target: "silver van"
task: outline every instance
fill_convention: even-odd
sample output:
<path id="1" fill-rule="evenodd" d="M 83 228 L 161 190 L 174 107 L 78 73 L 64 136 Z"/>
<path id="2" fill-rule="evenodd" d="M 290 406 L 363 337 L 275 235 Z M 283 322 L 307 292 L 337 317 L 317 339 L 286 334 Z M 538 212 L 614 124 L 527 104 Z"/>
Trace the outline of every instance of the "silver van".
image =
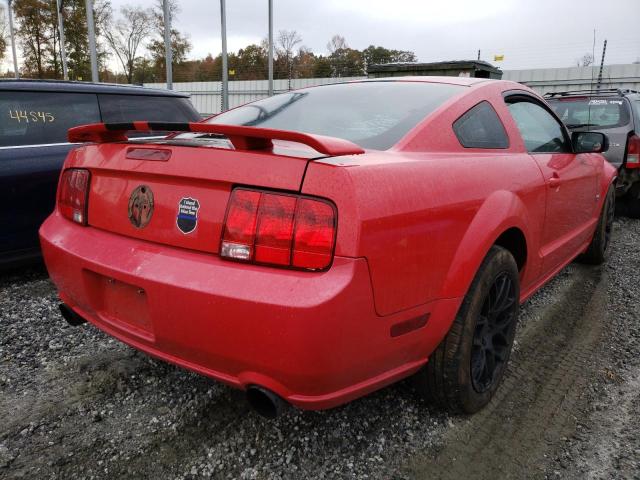
<path id="1" fill-rule="evenodd" d="M 619 175 L 616 190 L 621 213 L 636 218 L 640 218 L 640 93 L 632 90 L 608 89 L 601 89 L 546 93 L 545 98 L 566 126 L 573 131 L 597 131 L 607 134 L 610 143 L 608 151 L 604 154 L 608 161 L 618 169 Z"/>

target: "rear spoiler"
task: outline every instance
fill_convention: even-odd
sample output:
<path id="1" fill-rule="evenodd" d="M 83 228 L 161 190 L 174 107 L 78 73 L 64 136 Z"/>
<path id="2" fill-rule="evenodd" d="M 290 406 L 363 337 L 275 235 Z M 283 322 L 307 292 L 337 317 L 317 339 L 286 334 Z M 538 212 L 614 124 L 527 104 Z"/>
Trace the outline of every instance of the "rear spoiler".
<path id="1" fill-rule="evenodd" d="M 155 131 L 172 132 L 185 132 L 219 134 L 227 137 L 236 149 L 243 150 L 264 150 L 273 148 L 272 140 L 284 140 L 304 144 L 325 155 L 338 156 L 365 153 L 361 147 L 347 140 L 319 135 L 315 135 L 292 131 L 222 124 L 154 122 L 139 121 L 128 123 L 97 123 L 74 127 L 68 130 L 68 140 L 72 143 L 81 143 L 88 142 L 99 143 L 120 142 L 128 140 L 126 133 L 130 131 L 136 131 L 151 132 Z"/>

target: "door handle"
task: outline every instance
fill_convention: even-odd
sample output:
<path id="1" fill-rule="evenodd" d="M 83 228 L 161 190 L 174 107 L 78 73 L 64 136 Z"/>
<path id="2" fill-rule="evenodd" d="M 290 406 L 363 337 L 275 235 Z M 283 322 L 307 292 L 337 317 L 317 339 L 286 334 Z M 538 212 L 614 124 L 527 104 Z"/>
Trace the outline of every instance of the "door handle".
<path id="1" fill-rule="evenodd" d="M 559 187 L 561 183 L 560 178 L 558 174 L 554 172 L 549 180 L 549 187 L 551 188 L 555 188 Z"/>

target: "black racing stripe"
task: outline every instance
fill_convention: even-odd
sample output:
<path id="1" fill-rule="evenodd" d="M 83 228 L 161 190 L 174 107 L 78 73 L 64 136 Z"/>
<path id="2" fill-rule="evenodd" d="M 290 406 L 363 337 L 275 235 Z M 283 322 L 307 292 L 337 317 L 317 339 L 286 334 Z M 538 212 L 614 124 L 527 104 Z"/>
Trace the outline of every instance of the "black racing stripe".
<path id="1" fill-rule="evenodd" d="M 148 122 L 149 127 L 153 130 L 168 131 L 190 131 L 189 123 L 177 122 Z"/>
<path id="2" fill-rule="evenodd" d="M 107 130 L 135 130 L 134 124 L 132 123 L 126 123 L 122 122 L 124 123 L 105 123 L 104 125 Z"/>

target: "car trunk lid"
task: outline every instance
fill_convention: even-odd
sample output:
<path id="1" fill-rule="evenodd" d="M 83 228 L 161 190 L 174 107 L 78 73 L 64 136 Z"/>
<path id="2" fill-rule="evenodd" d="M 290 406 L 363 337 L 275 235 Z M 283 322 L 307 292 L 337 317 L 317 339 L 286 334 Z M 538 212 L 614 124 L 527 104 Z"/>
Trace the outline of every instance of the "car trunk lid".
<path id="1" fill-rule="evenodd" d="M 308 158 L 285 157 L 271 154 L 218 149 L 199 149 L 172 146 L 170 159 L 163 161 L 127 159 L 127 152 L 131 147 L 120 144 L 104 144 L 83 149 L 76 154 L 81 160 L 82 167 L 90 169 L 91 177 L 88 210 L 88 224 L 94 227 L 152 242 L 214 253 L 218 251 L 220 234 L 231 189 L 236 185 L 247 185 L 291 191 L 299 190 Z M 135 146 L 139 149 L 159 151 L 158 146 Z"/>
<path id="2" fill-rule="evenodd" d="M 108 142 L 85 146 L 72 152 L 65 166 L 88 169 L 91 173 L 88 203 L 88 224 L 93 227 L 151 242 L 149 249 L 156 243 L 217 254 L 229 196 L 233 187 L 239 185 L 294 192 L 300 190 L 307 163 L 311 159 L 328 157 L 333 147 L 348 153 L 358 153 L 359 147 L 339 140 L 308 136 L 294 132 L 266 131 L 249 127 L 235 127 L 222 139 L 217 132 L 205 132 L 206 135 L 219 135 L 211 138 L 180 138 L 121 142 L 120 132 L 129 129 L 130 123 L 119 128 L 98 125 L 73 129 L 78 136 L 69 139 L 80 140 L 84 132 L 93 135 L 89 140 Z M 159 129 L 175 130 L 175 125 L 159 124 Z M 219 125 L 213 128 L 225 130 L 228 126 Z M 188 125 L 180 131 L 193 131 Z M 104 139 L 99 132 L 106 132 Z"/>

